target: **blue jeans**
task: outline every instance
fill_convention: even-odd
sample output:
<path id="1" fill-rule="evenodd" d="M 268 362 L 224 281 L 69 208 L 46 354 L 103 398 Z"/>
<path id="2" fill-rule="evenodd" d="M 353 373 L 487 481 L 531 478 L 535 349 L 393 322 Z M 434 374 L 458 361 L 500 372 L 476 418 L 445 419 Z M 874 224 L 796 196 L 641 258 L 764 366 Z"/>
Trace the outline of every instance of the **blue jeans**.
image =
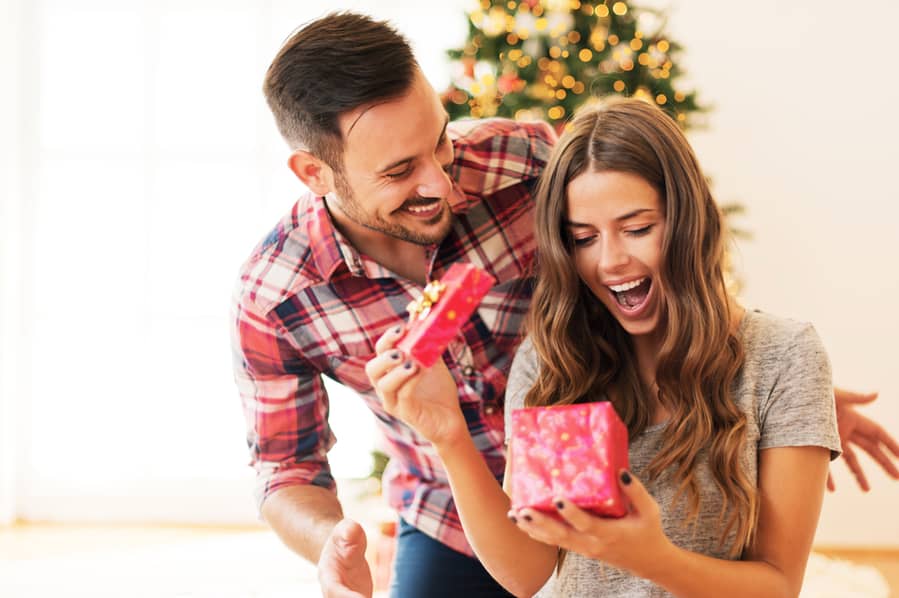
<path id="1" fill-rule="evenodd" d="M 399 528 L 390 593 L 390 598 L 506 598 L 511 596 L 491 577 L 478 560 L 458 552 L 429 537 L 401 519 Z"/>

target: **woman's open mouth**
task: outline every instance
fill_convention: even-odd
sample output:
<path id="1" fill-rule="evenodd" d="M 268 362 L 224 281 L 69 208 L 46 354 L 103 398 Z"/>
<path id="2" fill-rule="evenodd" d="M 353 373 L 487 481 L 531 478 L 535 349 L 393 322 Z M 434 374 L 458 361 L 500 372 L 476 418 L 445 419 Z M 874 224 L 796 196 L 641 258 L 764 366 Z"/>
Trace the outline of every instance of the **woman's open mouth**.
<path id="1" fill-rule="evenodd" d="M 647 304 L 652 286 L 652 280 L 649 276 L 614 285 L 607 285 L 615 299 L 622 312 L 629 315 L 636 315 Z"/>

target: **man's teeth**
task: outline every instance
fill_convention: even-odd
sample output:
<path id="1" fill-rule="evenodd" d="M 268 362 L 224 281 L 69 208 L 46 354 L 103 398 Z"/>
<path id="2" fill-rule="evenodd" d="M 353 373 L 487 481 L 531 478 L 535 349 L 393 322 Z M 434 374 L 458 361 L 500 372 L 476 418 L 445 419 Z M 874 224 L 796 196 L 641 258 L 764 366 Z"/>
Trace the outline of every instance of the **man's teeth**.
<path id="1" fill-rule="evenodd" d="M 425 206 L 410 206 L 406 208 L 409 211 L 415 213 L 421 213 L 433 210 L 435 205 L 436 204 L 430 204 Z"/>
<path id="2" fill-rule="evenodd" d="M 613 291 L 617 293 L 624 292 L 637 287 L 644 281 L 646 280 L 646 277 L 639 279 L 617 285 L 609 285 L 609 288 Z"/>

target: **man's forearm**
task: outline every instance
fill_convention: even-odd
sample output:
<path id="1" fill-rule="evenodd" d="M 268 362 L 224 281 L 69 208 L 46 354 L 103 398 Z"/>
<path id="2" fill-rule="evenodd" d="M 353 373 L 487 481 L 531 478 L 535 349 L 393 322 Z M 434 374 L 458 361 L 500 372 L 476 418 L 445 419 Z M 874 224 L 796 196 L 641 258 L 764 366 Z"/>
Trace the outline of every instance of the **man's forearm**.
<path id="1" fill-rule="evenodd" d="M 263 517 L 287 546 L 292 550 L 312 563 L 317 564 L 324 544 L 334 527 L 343 517 L 342 508 L 334 493 L 318 486 L 291 486 L 280 489 L 266 499 L 261 510 Z"/>

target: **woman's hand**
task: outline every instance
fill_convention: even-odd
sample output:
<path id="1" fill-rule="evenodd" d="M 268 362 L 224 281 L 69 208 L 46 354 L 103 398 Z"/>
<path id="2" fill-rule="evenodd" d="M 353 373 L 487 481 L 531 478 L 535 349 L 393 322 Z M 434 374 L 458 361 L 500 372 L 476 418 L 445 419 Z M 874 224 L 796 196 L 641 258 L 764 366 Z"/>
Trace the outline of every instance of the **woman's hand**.
<path id="1" fill-rule="evenodd" d="M 461 410 L 456 383 L 443 361 L 439 360 L 430 368 L 423 370 L 394 346 L 403 335 L 403 327 L 397 326 L 384 334 L 376 343 L 376 356 L 366 364 L 365 370 L 386 411 L 391 415 L 403 421 L 436 446 L 452 444 L 460 434 L 468 434 L 467 425 Z"/>
<path id="2" fill-rule="evenodd" d="M 629 512 L 622 518 L 608 518 L 600 517 L 581 509 L 563 497 L 558 497 L 555 502 L 558 515 L 561 521 L 549 514 L 526 508 L 509 513 L 510 518 L 524 531 L 536 540 L 575 552 L 592 559 L 600 560 L 644 578 L 652 578 L 653 572 L 664 560 L 666 551 L 673 547 L 662 529 L 660 513 L 658 505 L 639 480 L 628 472 L 621 470 L 619 478 L 620 486 L 630 504 Z"/>

